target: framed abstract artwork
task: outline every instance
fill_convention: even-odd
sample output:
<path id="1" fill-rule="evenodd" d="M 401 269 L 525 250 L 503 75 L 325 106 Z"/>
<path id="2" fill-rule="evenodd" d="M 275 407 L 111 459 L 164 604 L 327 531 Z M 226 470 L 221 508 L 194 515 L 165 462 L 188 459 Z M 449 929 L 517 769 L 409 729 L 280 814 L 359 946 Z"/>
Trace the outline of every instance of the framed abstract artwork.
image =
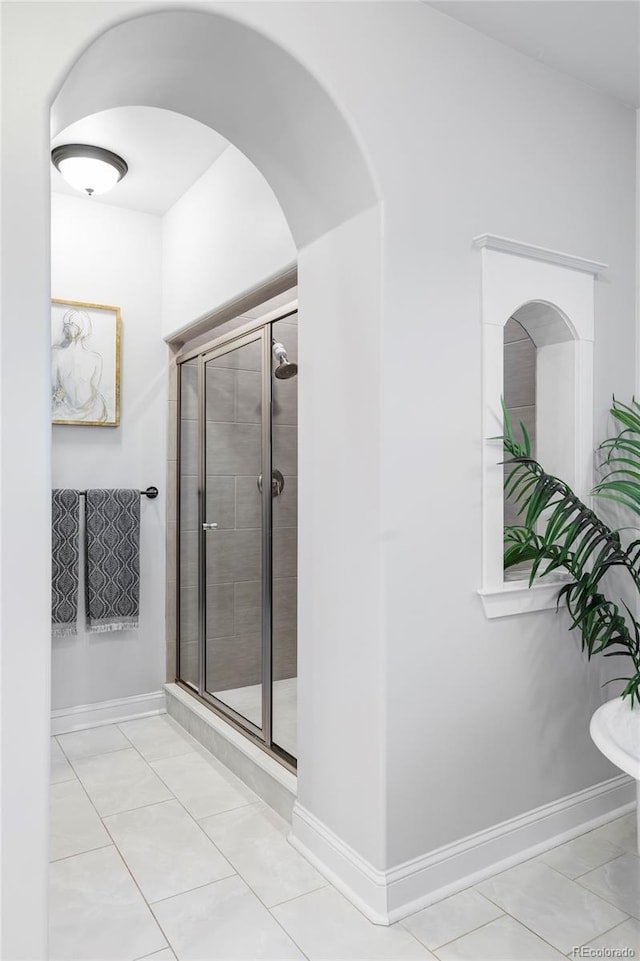
<path id="1" fill-rule="evenodd" d="M 52 304 L 52 339 L 51 362 L 52 394 L 52 424 L 115 427 L 119 425 L 120 403 L 120 308 L 90 303 L 53 299 Z"/>

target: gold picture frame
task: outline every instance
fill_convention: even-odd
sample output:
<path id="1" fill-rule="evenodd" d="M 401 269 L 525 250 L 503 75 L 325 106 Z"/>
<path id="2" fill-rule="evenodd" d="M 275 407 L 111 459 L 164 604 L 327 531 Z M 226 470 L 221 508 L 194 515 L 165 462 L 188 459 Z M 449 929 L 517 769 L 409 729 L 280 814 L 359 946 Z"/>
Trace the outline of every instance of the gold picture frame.
<path id="1" fill-rule="evenodd" d="M 52 346 L 51 350 L 52 410 L 52 425 L 118 427 L 120 419 L 120 336 L 121 316 L 119 307 L 68 300 L 52 299 Z"/>

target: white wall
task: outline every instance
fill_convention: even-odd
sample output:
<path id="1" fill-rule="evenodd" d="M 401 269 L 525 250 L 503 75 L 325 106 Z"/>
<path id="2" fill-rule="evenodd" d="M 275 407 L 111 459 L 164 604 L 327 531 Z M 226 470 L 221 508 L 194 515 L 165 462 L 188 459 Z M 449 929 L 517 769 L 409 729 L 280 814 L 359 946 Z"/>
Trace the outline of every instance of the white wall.
<path id="1" fill-rule="evenodd" d="M 106 205 L 95 205 L 87 200 L 53 193 L 51 227 L 52 251 L 52 297 L 121 307 L 121 407 L 119 428 L 54 426 L 52 442 L 52 486 L 85 489 L 91 487 L 159 487 L 157 499 L 141 498 L 140 623 L 139 630 L 87 635 L 81 619 L 79 634 L 52 640 L 52 709 L 58 709 L 158 691 L 164 682 L 165 594 L 166 381 L 167 349 L 160 334 L 161 218 Z"/>
<path id="2" fill-rule="evenodd" d="M 241 5 L 236 15 L 278 37 L 330 89 L 338 92 L 340 106 L 355 123 L 383 196 L 381 382 L 381 514 L 378 529 L 386 676 L 386 865 L 392 866 L 616 774 L 587 735 L 590 714 L 612 691 L 600 687 L 602 665 L 584 663 L 575 634 L 568 635 L 566 618 L 545 612 L 487 622 L 476 592 L 481 580 L 481 379 L 480 256 L 471 239 L 488 232 L 605 262 L 610 268 L 596 286 L 595 441 L 604 436 L 611 395 L 630 397 L 634 387 L 635 332 L 635 111 L 476 32 L 420 3 L 315 4 Z M 340 550 L 349 550 L 350 531 L 340 528 Z M 360 370 L 349 371 L 357 385 Z"/>
<path id="3" fill-rule="evenodd" d="M 339 305 L 349 389 L 342 392 L 340 440 L 349 429 L 355 449 L 364 433 L 366 454 L 351 453 L 340 522 L 354 496 L 379 496 L 381 514 L 357 513 L 358 525 L 335 524 L 324 508 L 323 489 L 299 520 L 315 537 L 315 551 L 330 540 L 369 578 L 344 578 L 336 598 L 327 592 L 335 577 L 307 585 L 309 604 L 348 612 L 341 640 L 348 652 L 340 671 L 339 697 L 315 687 L 302 724 L 318 730 L 332 717 L 319 757 L 306 758 L 307 804 L 335 821 L 328 826 L 378 867 L 391 866 L 609 777 L 614 772 L 588 740 L 588 717 L 602 698 L 597 665 L 586 667 L 562 619 L 547 613 L 487 622 L 475 591 L 480 582 L 481 471 L 479 257 L 471 238 L 487 231 L 606 262 L 611 266 L 596 295 L 595 397 L 597 437 L 602 436 L 611 393 L 629 397 L 634 385 L 635 329 L 635 119 L 633 111 L 438 14 L 423 3 L 252 3 L 198 6 L 247 23 L 294 55 L 337 103 L 371 164 L 384 204 L 384 243 L 371 239 L 381 258 L 383 312 L 369 321 L 347 285 L 354 316 L 342 309 L 340 272 L 327 276 L 327 299 Z M 48 482 L 46 467 L 45 394 L 36 388 L 17 416 L 6 407 L 21 390 L 14 360 L 27 336 L 35 365 L 48 383 L 40 324 L 46 315 L 46 112 L 57 85 L 85 46 L 108 25 L 154 7 L 112 3 L 50 4 L 12 4 L 4 21 L 5 89 L 22 91 L 3 113 L 2 453 L 7 467 L 0 492 L 5 551 L 15 555 L 24 546 L 44 591 L 47 537 L 39 532 Z M 5 559 L 2 588 L 10 606 L 2 621 L 3 721 L 20 705 L 9 685 L 44 653 L 35 641 L 21 651 L 20 636 L 46 630 L 41 608 L 23 614 L 31 596 Z M 42 907 L 39 808 L 24 813 L 3 786 L 3 870 L 20 862 L 10 831 L 28 842 L 26 869 L 39 883 L 5 895 L 5 911 L 17 939 L 18 893 L 36 916 Z M 281 155 L 281 186 L 296 167 L 296 136 L 335 163 L 331 141 L 317 142 L 313 115 L 299 114 L 287 100 L 290 139 Z M 9 739 L 3 739 L 3 776 L 28 795 L 44 790 L 40 767 L 42 734 L 25 730 L 20 743 L 34 748 L 27 784 Z M 301 308 L 300 405 L 327 429 L 322 392 L 304 398 L 304 324 L 323 324 L 311 304 L 306 316 Z M 351 791 L 336 812 L 334 775 L 351 761 Z M 351 648 L 358 607 L 368 610 L 374 638 L 362 634 Z M 358 362 L 357 342 L 368 335 L 369 363 L 380 364 L 380 379 Z M 232 84 L 224 88 L 229 122 L 243 123 Z M 199 105 L 223 99 L 220 87 L 203 85 Z M 32 698 L 41 697 L 46 670 L 39 668 L 31 679 Z M 370 740 L 380 751 L 375 766 L 358 747 Z M 319 634 L 312 655 L 329 671 Z M 24 431 L 34 445 L 18 468 Z M 365 650 L 370 670 L 359 672 L 355 651 Z M 256 61 L 242 64 L 249 84 Z M 322 203 L 309 203 L 322 226 Z M 346 185 L 331 166 L 340 197 Z M 23 470 L 37 478 L 23 491 Z M 332 386 L 329 356 L 324 390 Z M 310 227 L 302 241 L 322 236 Z M 368 283 L 379 283 L 374 263 Z"/>
<path id="4" fill-rule="evenodd" d="M 481 390 L 479 294 L 480 253 L 471 249 L 471 238 L 487 231 L 592 258 L 611 265 L 604 280 L 596 284 L 595 429 L 601 439 L 611 394 L 630 397 L 634 384 L 634 149 L 634 112 L 433 12 L 404 6 L 404 19 L 387 9 L 378 17 L 394 53 L 387 69 L 403 90 L 418 73 L 413 92 L 426 123 L 415 125 L 404 173 L 415 189 L 402 189 L 398 177 L 384 175 L 385 217 L 383 469 L 383 509 L 388 701 L 388 859 L 393 865 L 617 774 L 593 746 L 587 730 L 591 713 L 613 693 L 600 687 L 601 664 L 585 665 L 575 633 L 568 635 L 566 617 L 547 612 L 487 622 L 475 592 L 480 580 Z M 412 124 L 408 115 L 393 111 L 393 84 L 378 92 L 378 107 L 391 121 L 386 140 L 406 144 Z"/>
<path id="5" fill-rule="evenodd" d="M 299 270 L 298 377 L 299 402 L 298 559 L 298 803 L 376 866 L 384 864 L 386 832 L 384 794 L 386 788 L 385 709 L 380 594 L 383 579 L 379 564 L 380 462 L 379 404 L 381 371 L 379 356 L 379 211 L 370 209 L 300 252 Z"/>
<path id="6" fill-rule="evenodd" d="M 635 211 L 636 233 L 636 262 L 637 266 L 636 277 L 636 330 L 640 332 L 640 108 L 636 113 L 636 202 Z M 636 336 L 636 368 L 634 393 L 636 397 L 640 394 L 640 336 Z"/>
<path id="7" fill-rule="evenodd" d="M 215 162 L 172 207 L 163 217 L 162 328 L 165 335 L 181 328 L 287 267 L 296 260 L 296 249 L 284 214 L 265 178 L 241 152 L 230 145 Z"/>

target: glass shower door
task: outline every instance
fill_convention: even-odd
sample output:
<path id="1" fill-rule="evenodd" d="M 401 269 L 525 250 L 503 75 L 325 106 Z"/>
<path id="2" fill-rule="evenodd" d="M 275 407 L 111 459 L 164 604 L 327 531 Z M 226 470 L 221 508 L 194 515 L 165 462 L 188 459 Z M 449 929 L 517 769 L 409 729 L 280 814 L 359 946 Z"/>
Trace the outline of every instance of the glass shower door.
<path id="1" fill-rule="evenodd" d="M 244 724 L 268 742 L 271 659 L 270 649 L 271 501 L 262 485 L 262 474 L 270 475 L 270 342 L 264 329 L 234 342 L 232 346 L 212 351 L 203 358 L 202 417 L 204 424 L 204 447 L 201 462 L 201 573 L 202 625 L 201 690 L 208 696 L 241 719 Z"/>
<path id="2" fill-rule="evenodd" d="M 178 476 L 179 489 L 178 550 L 178 675 L 180 682 L 266 746 L 285 764 L 296 765 L 297 645 L 297 316 L 291 312 L 242 333 L 227 332 L 218 342 L 180 362 Z"/>

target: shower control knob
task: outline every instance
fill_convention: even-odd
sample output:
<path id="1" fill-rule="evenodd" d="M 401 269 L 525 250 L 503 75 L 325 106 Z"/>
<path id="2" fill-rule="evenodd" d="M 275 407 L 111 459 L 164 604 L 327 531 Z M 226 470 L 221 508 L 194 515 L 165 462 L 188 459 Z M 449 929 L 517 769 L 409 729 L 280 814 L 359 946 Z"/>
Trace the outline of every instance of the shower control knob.
<path id="1" fill-rule="evenodd" d="M 283 474 L 279 470 L 275 469 L 272 472 L 272 477 L 271 490 L 273 499 L 281 495 L 285 485 Z M 263 485 L 262 473 L 259 473 L 257 480 L 257 486 L 260 493 L 262 493 Z"/>
<path id="2" fill-rule="evenodd" d="M 203 523 L 202 526 L 202 530 L 205 531 L 209 531 L 218 529 L 218 523 Z"/>

